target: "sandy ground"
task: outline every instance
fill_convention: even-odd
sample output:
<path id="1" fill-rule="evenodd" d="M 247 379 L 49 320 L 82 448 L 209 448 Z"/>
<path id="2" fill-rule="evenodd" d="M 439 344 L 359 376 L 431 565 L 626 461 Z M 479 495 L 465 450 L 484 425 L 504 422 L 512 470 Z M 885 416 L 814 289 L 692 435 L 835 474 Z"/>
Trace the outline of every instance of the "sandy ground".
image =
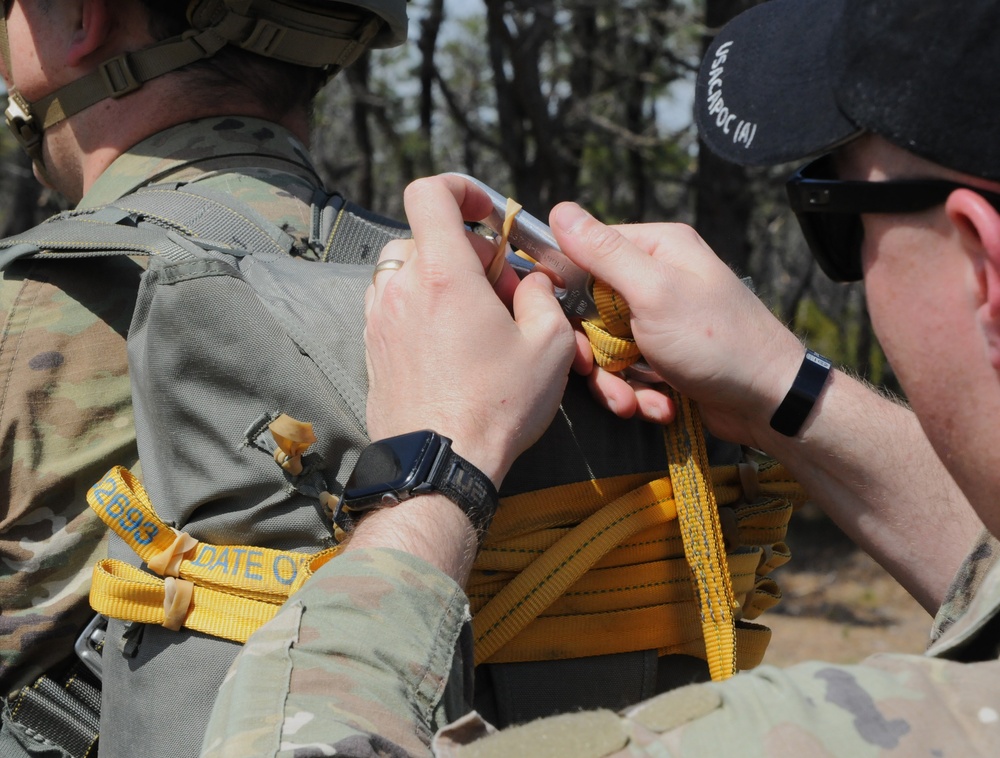
<path id="1" fill-rule="evenodd" d="M 783 592 L 782 602 L 761 617 L 760 622 L 772 627 L 773 637 L 764 662 L 784 666 L 805 660 L 818 659 L 840 663 L 857 662 L 877 652 L 898 652 L 921 653 L 925 647 L 932 619 L 903 588 L 830 522 L 808 506 L 793 517 L 787 540 L 792 553 L 792 562 L 773 573 Z"/>

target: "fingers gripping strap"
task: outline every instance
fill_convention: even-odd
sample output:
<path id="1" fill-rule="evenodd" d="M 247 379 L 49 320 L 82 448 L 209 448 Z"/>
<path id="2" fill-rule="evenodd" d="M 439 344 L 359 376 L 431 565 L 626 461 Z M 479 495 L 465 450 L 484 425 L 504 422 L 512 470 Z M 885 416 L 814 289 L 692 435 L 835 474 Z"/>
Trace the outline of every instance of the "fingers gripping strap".
<path id="1" fill-rule="evenodd" d="M 597 365 L 609 371 L 620 371 L 639 360 L 641 354 L 631 334 L 630 311 L 626 302 L 615 290 L 605 283 L 599 280 L 593 283 L 593 296 L 601 321 L 583 321 L 582 326 L 590 342 Z M 487 271 L 487 276 L 491 284 L 495 284 L 502 271 L 508 239 L 518 213 L 522 210 L 522 205 L 508 197 L 501 237 L 498 241 L 498 249 Z"/>

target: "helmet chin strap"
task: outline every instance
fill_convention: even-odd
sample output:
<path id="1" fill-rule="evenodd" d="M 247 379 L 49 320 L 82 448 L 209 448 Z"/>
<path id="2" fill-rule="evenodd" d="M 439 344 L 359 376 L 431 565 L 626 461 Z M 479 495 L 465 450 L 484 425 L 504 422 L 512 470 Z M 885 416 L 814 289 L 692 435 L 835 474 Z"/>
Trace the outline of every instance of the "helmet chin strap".
<path id="1" fill-rule="evenodd" d="M 30 114 L 30 106 L 13 85 L 13 75 L 7 26 L 5 5 L 4 9 L 0 16 L 0 52 L 8 78 L 7 84 L 8 104 L 5 114 L 8 126 L 14 134 L 17 140 L 29 155 L 41 179 L 49 184 L 47 173 L 44 164 L 41 145 L 40 132 L 36 137 L 23 133 L 18 124 L 31 119 L 23 114 Z"/>
<path id="2" fill-rule="evenodd" d="M 171 39 L 132 53 L 127 53 L 105 61 L 94 71 L 58 89 L 51 94 L 32 103 L 13 87 L 9 89 L 8 106 L 5 113 L 7 125 L 23 148 L 38 166 L 44 166 L 42 154 L 42 138 L 46 129 L 108 98 L 116 99 L 135 91 L 146 82 L 189 64 L 212 56 L 228 42 L 212 29 L 199 32 L 192 31 L 178 38 Z M 0 28 L 6 68 L 10 72 L 8 38 L 5 21 Z"/>
<path id="3" fill-rule="evenodd" d="M 288 26 L 273 18 L 250 17 L 234 11 L 218 0 L 213 5 L 212 24 L 207 28 L 190 30 L 178 37 L 171 38 L 134 52 L 125 53 L 105 61 L 94 71 L 61 87 L 51 94 L 35 102 L 29 102 L 12 85 L 8 92 L 8 105 L 5 114 L 7 124 L 22 147 L 43 172 L 42 138 L 46 129 L 105 99 L 123 97 L 151 80 L 195 62 L 212 57 L 228 43 L 261 55 L 293 63 L 327 69 L 332 74 L 354 61 L 373 41 L 384 23 L 378 16 L 363 14 L 355 18 L 324 19 L 319 16 L 309 16 L 308 22 L 295 27 Z M 0 13 L 0 49 L 9 77 L 12 71 L 6 17 Z"/>

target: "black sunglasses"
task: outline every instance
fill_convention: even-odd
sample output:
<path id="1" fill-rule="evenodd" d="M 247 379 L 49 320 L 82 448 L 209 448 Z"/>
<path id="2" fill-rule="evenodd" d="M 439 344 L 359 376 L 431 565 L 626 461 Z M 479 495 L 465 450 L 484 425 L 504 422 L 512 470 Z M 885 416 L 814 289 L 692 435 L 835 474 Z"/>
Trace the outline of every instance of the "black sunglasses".
<path id="1" fill-rule="evenodd" d="M 863 275 L 861 253 L 863 227 L 860 215 L 864 213 L 909 213 L 927 210 L 943 203 L 954 190 L 964 188 L 974 191 L 1000 211 L 1000 195 L 959 183 L 934 179 L 897 180 L 876 182 L 837 180 L 831 155 L 827 155 L 803 167 L 788 180 L 786 187 L 791 208 L 795 213 L 810 249 L 822 270 L 834 281 L 847 282 L 862 280 Z"/>

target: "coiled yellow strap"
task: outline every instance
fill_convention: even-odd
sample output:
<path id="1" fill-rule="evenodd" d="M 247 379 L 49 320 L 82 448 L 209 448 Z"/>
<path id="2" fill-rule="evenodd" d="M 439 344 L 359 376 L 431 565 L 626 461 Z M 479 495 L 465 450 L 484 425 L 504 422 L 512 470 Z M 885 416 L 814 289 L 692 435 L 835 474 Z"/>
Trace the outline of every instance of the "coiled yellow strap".
<path id="1" fill-rule="evenodd" d="M 554 638 L 575 639 L 575 645 L 556 644 L 561 651 L 571 646 L 574 656 L 623 651 L 621 637 L 636 638 L 635 629 L 648 630 L 658 649 L 673 648 L 702 638 L 704 654 L 713 681 L 731 677 L 737 669 L 736 598 L 714 491 L 706 476 L 710 468 L 699 414 L 691 402 L 669 389 L 678 417 L 665 431 L 669 476 L 629 490 L 586 517 L 508 581 L 494 580 L 479 562 L 469 590 L 485 577 L 495 591 L 473 617 L 477 662 L 558 657 L 539 647 Z M 626 588 L 642 590 L 657 586 L 657 602 L 590 619 L 590 629 L 573 631 L 564 624 L 553 634 L 543 631 L 552 621 L 542 615 L 560 599 L 582 591 L 577 584 L 608 552 L 632 538 L 638 532 L 677 520 L 684 553 L 698 601 L 697 615 L 691 614 L 689 605 L 679 605 L 663 587 L 684 580 L 677 573 Z M 600 320 L 582 322 L 598 365 L 609 371 L 622 371 L 641 357 L 631 333 L 630 310 L 623 297 L 600 280 L 592 286 Z M 509 201 L 498 258 L 506 247 L 505 242 L 520 206 Z M 624 593 L 620 576 L 599 592 Z M 487 541 L 481 556 L 489 556 L 498 535 L 494 530 Z M 643 564 L 643 573 L 666 569 Z M 519 521 L 528 517 L 524 509 L 516 509 Z M 500 511 L 513 509 L 506 502 Z"/>

